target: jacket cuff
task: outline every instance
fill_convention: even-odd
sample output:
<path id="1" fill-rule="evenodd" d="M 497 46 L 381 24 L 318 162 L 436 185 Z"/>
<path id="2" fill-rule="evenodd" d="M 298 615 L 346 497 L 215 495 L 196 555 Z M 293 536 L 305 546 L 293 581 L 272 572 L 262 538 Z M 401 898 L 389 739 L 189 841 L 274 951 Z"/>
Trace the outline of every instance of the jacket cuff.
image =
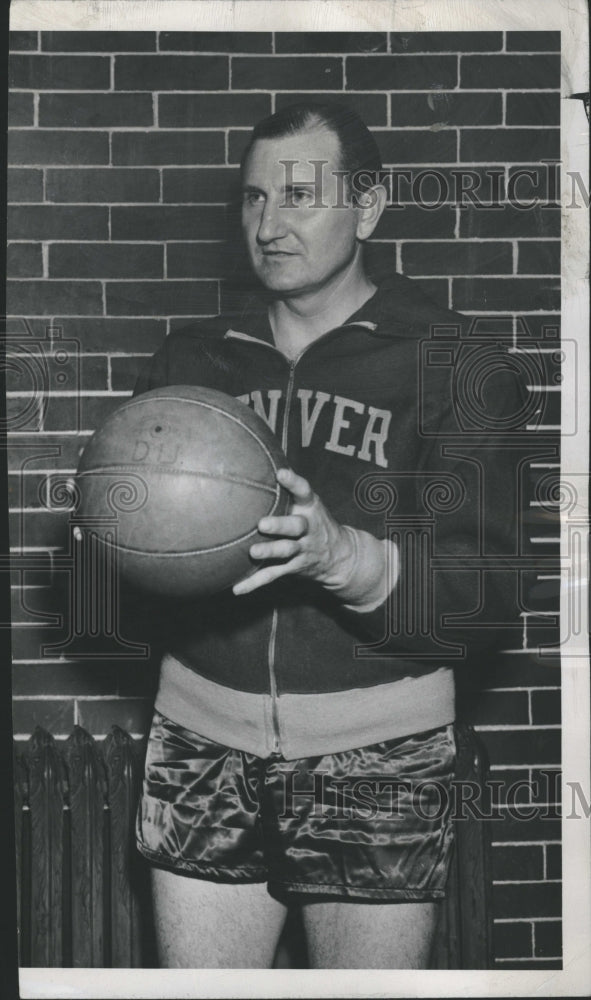
<path id="1" fill-rule="evenodd" d="M 343 602 L 345 608 L 360 613 L 369 613 L 384 603 L 397 581 L 399 570 L 397 545 L 389 539 L 380 540 L 368 532 L 344 524 L 345 529 L 351 538 L 354 554 L 352 569 L 347 582 L 332 590 Z"/>

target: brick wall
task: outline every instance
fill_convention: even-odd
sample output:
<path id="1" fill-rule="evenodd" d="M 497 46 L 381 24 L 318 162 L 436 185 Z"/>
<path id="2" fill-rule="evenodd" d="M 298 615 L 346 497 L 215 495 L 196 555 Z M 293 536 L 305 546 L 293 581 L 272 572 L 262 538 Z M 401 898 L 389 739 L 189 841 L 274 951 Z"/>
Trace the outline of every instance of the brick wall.
<path id="1" fill-rule="evenodd" d="M 226 249 L 233 215 L 226 210 L 236 179 L 240 152 L 253 122 L 304 94 L 331 95 L 351 103 L 375 132 L 387 165 L 411 172 L 399 190 L 404 209 L 389 208 L 374 239 L 398 270 L 418 279 L 435 299 L 469 314 L 493 316 L 508 329 L 552 337 L 559 320 L 559 213 L 543 174 L 535 187 L 538 204 L 525 212 L 509 202 L 507 187 L 515 173 L 559 158 L 559 32 L 485 32 L 442 33 L 284 34 L 14 32 L 11 37 L 9 170 L 8 331 L 16 357 L 8 369 L 13 571 L 14 729 L 24 739 L 37 723 L 64 737 L 76 721 L 100 737 L 115 722 L 140 735 L 147 729 L 154 683 L 154 663 L 135 657 L 88 660 L 58 618 L 72 577 L 67 512 L 58 478 L 74 471 L 80 447 L 98 424 L 130 393 L 139 365 L 174 327 L 218 311 L 224 290 L 220 278 L 236 269 L 236 256 Z M 501 968 L 560 967 L 560 825 L 554 780 L 560 756 L 560 672 L 535 656 L 535 644 L 555 638 L 556 573 L 535 574 L 518 652 L 500 656 L 461 697 L 486 742 L 500 801 L 493 830 L 495 959 Z M 555 555 L 557 527 L 527 499 L 525 551 Z M 481 198 L 495 201 L 497 209 L 485 211 L 455 196 L 453 169 L 470 169 Z M 502 801 L 515 779 L 526 779 L 518 800 L 537 805 L 535 818 L 520 823 Z M 436 164 L 450 184 L 436 209 L 412 204 L 412 184 L 428 202 L 439 199 L 442 181 L 418 175 Z M 559 423 L 559 392 L 545 392 L 545 423 Z M 531 469 L 531 484 L 558 459 L 550 454 Z"/>

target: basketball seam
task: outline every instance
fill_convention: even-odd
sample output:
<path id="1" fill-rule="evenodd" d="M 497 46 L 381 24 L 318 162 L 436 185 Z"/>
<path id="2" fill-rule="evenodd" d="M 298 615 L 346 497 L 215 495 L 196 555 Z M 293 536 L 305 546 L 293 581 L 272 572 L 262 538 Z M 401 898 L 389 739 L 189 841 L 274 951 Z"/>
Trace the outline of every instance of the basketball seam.
<path id="1" fill-rule="evenodd" d="M 152 559 L 169 558 L 185 558 L 202 555 L 207 555 L 219 551 L 230 548 L 258 534 L 258 529 L 255 528 L 247 533 L 228 542 L 205 548 L 195 549 L 178 552 L 171 551 L 159 552 L 149 552 L 142 549 L 137 549 L 115 542 L 110 541 L 97 535 L 100 542 L 108 547 Z"/>
<path id="2" fill-rule="evenodd" d="M 165 465 L 154 464 L 138 465 L 119 464 L 107 466 L 92 466 L 78 473 L 79 478 L 95 474 L 105 474 L 121 472 L 127 472 L 137 474 L 141 479 L 141 470 L 152 472 L 163 472 L 181 476 L 194 476 L 202 478 L 225 481 L 254 488 L 274 494 L 278 491 L 275 486 L 225 473 L 211 473 L 201 470 L 196 470 L 177 468 Z"/>

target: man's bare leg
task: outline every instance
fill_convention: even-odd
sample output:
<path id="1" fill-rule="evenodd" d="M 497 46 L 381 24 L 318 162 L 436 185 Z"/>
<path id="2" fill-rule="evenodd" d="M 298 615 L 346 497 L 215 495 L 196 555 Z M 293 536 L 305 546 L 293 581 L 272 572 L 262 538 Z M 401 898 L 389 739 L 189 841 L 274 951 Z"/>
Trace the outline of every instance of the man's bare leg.
<path id="1" fill-rule="evenodd" d="M 411 969 L 427 968 L 438 915 L 438 905 L 431 902 L 375 904 L 344 902 L 304 903 L 302 910 L 311 968 L 352 968 Z"/>
<path id="2" fill-rule="evenodd" d="M 162 968 L 271 968 L 277 944 L 287 911 L 285 906 L 269 895 L 265 884 L 223 884 L 184 876 L 162 869 L 152 868 L 152 890 L 159 963 Z"/>

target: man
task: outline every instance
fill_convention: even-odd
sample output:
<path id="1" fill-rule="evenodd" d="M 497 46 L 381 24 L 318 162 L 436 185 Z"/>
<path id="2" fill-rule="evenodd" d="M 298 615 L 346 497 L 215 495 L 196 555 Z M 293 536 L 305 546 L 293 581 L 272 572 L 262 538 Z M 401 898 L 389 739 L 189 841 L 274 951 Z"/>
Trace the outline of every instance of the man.
<path id="1" fill-rule="evenodd" d="M 271 967 L 289 901 L 301 905 L 312 967 L 421 968 L 428 963 L 452 848 L 449 792 L 455 762 L 453 664 L 444 645 L 431 634 L 446 609 L 469 613 L 478 602 L 473 574 L 443 571 L 427 628 L 389 636 L 386 621 L 394 594 L 414 602 L 413 583 L 396 541 L 388 540 L 382 512 L 360 501 L 357 487 L 369 473 L 408 488 L 400 503 L 414 514 L 434 472 L 443 472 L 464 491 L 460 512 L 438 525 L 438 550 L 460 560 L 474 550 L 479 497 L 462 457 L 440 458 L 438 438 L 420 433 L 418 401 L 421 390 L 428 425 L 451 426 L 453 404 L 438 371 L 422 385 L 420 345 L 435 324 L 458 324 L 462 318 L 430 303 L 408 280 L 395 275 L 376 286 L 366 269 L 363 250 L 387 203 L 377 145 L 361 121 L 338 105 L 303 104 L 279 112 L 256 126 L 242 161 L 243 228 L 250 264 L 264 291 L 240 316 L 220 317 L 170 336 L 138 383 L 136 393 L 167 384 L 205 384 L 240 398 L 266 418 L 282 443 L 288 465 L 277 477 L 293 499 L 288 515 L 263 519 L 258 528 L 268 540 L 252 546 L 253 573 L 227 593 L 195 607 L 171 609 L 170 646 L 163 660 L 138 821 L 138 848 L 151 862 L 160 963 L 178 967 Z M 503 598 L 491 587 L 486 595 L 499 614 Z M 498 551 L 503 549 L 503 527 L 498 525 Z"/>

